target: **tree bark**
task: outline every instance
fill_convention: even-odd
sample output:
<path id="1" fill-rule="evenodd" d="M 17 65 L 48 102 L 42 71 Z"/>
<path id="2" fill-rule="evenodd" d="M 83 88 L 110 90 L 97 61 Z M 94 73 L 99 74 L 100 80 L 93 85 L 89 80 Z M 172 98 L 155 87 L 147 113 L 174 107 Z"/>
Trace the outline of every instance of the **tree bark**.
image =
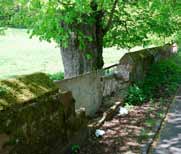
<path id="1" fill-rule="evenodd" d="M 63 61 L 64 69 L 64 78 L 68 78 L 80 75 L 81 74 L 95 70 L 100 69 L 102 68 L 104 64 L 103 59 L 103 54 L 102 56 L 103 50 L 103 34 L 101 22 L 100 18 L 101 19 L 102 18 L 100 13 L 96 13 L 95 17 L 96 21 L 96 22 L 91 25 L 85 24 L 78 26 L 85 36 L 89 36 L 94 40 L 90 41 L 86 40 L 84 41 L 85 47 L 84 49 L 80 49 L 79 42 L 75 33 L 72 33 L 68 42 L 68 47 L 66 48 L 61 47 L 61 53 Z"/>

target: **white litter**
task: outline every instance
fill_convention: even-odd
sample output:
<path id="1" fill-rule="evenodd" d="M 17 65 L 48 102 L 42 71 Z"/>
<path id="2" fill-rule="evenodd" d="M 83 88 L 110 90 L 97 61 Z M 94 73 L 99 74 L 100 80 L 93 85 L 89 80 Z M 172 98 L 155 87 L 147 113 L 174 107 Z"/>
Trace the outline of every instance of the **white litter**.
<path id="1" fill-rule="evenodd" d="M 103 130 L 97 129 L 95 133 L 96 137 L 99 137 L 104 135 L 105 133 L 105 131 Z"/>
<path id="2" fill-rule="evenodd" d="M 128 114 L 128 110 L 126 108 L 122 107 L 119 108 L 119 113 L 118 114 L 119 116 L 123 116 Z"/>

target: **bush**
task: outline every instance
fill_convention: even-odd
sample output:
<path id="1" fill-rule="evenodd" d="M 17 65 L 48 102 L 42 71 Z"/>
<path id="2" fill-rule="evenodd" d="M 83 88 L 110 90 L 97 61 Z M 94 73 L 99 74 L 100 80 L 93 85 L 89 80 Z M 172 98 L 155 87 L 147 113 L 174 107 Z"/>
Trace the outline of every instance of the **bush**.
<path id="1" fill-rule="evenodd" d="M 131 105 L 141 105 L 144 101 L 157 98 L 161 98 L 161 97 L 165 98 L 170 96 L 174 94 L 181 83 L 181 55 L 179 52 L 178 55 L 174 56 L 169 59 L 160 61 L 160 62 L 153 64 L 148 71 L 148 72 L 144 80 L 136 85 L 130 86 L 128 93 L 124 100 L 126 104 L 127 103 Z"/>
<path id="2" fill-rule="evenodd" d="M 144 82 L 140 85 L 144 92 L 144 93 L 147 97 L 148 98 L 157 98 L 169 96 L 173 94 L 176 90 L 181 82 L 181 77 L 180 79 L 181 72 L 181 68 L 179 65 L 179 63 L 175 62 L 179 59 L 176 59 L 181 57 L 177 56 L 175 57 L 170 58 L 172 59 L 162 61 L 158 63 L 152 65 L 146 77 L 145 78 Z"/>
<path id="3" fill-rule="evenodd" d="M 52 80 L 60 80 L 64 79 L 64 73 L 62 72 L 56 72 L 58 73 L 50 74 L 49 73 L 49 78 Z"/>
<path id="4" fill-rule="evenodd" d="M 126 104 L 133 105 L 141 105 L 145 100 L 145 96 L 141 88 L 140 88 L 136 85 L 132 85 L 134 86 L 130 86 L 128 90 L 128 94 L 125 98 L 124 100 Z"/>

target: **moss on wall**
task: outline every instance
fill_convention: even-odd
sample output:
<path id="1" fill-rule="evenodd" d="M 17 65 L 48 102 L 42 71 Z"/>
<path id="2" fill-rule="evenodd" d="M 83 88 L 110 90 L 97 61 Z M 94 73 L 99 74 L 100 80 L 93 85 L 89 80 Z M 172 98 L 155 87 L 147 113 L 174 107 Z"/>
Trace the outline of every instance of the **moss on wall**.
<path id="1" fill-rule="evenodd" d="M 49 78 L 46 74 L 42 73 L 35 73 L 35 74 L 20 76 L 16 78 L 13 78 L 5 80 L 1 80 L 0 83 L 0 110 L 4 110 L 3 109 L 15 104 L 20 104 L 26 102 L 31 99 L 35 98 L 49 91 L 56 89 L 55 85 L 54 84 Z"/>
<path id="2" fill-rule="evenodd" d="M 3 91 L 0 98 L 1 106 L 4 108 L 0 110 L 0 154 L 5 154 L 14 154 L 53 154 L 51 149 L 55 150 L 59 146 L 63 148 L 69 141 L 74 134 L 84 127 L 85 128 L 87 122 L 85 116 L 86 115 L 82 116 L 82 114 L 77 115 L 75 112 L 75 101 L 72 96 L 72 92 L 60 92 L 52 82 L 45 74 L 40 73 L 25 76 L 21 76 L 17 78 L 6 80 L 0 81 L 0 86 L 8 90 Z M 7 136 L 5 141 L 1 136 Z M 2 104 L 4 100 L 7 104 Z"/>

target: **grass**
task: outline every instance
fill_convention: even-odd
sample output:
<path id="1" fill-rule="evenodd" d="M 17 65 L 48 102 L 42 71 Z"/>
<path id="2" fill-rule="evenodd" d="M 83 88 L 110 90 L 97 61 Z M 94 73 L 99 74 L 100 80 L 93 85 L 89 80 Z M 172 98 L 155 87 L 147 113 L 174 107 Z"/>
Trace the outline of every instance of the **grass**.
<path id="1" fill-rule="evenodd" d="M 28 34 L 27 35 L 26 30 L 20 29 L 13 29 L 11 28 L 6 31 L 6 35 L 4 36 L 0 36 L 0 79 L 5 78 L 16 75 L 28 74 L 36 72 L 43 72 L 51 74 L 54 74 L 58 72 L 63 72 L 63 67 L 62 60 L 60 54 L 60 50 L 56 45 L 55 43 L 48 43 L 44 41 L 40 42 L 38 38 L 29 39 Z M 122 56 L 128 51 L 124 50 L 118 50 L 115 48 L 105 48 L 103 56 L 104 56 L 105 66 L 108 66 L 117 63 Z"/>
<path id="2" fill-rule="evenodd" d="M 59 60 L 60 56 L 59 50 L 54 43 L 50 44 L 46 42 L 40 42 L 37 38 L 29 39 L 28 35 L 27 35 L 25 30 L 12 29 L 8 29 L 5 36 L 0 36 L 0 78 L 6 78 L 10 76 L 25 74 L 29 74 L 35 72 L 41 72 L 52 73 L 63 70 L 63 66 L 60 59 Z"/>

